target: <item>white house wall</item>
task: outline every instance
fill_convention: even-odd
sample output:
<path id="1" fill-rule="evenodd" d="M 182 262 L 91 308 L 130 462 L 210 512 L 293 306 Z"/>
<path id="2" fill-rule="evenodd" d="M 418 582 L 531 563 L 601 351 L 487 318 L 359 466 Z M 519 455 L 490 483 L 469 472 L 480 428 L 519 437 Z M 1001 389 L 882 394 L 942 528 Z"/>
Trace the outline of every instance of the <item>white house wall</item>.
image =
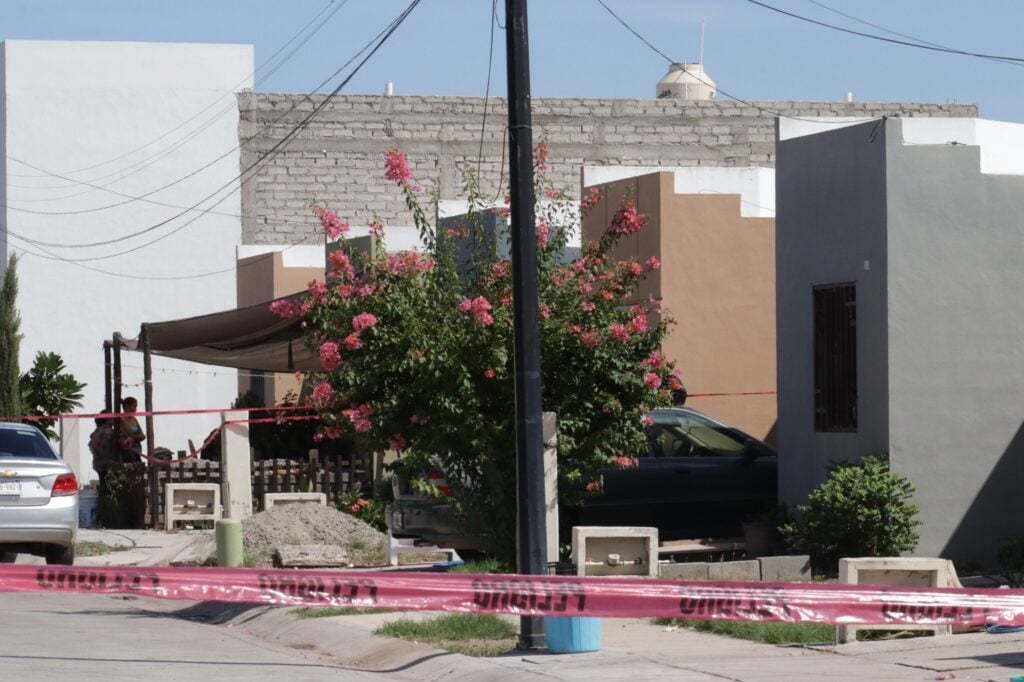
<path id="1" fill-rule="evenodd" d="M 21 367 L 26 371 L 37 351 L 57 351 L 77 378 L 87 383 L 84 410 L 100 410 L 104 399 L 102 342 L 116 330 L 134 337 L 141 322 L 175 319 L 234 307 L 235 301 L 235 248 L 242 240 L 237 176 L 239 172 L 237 91 L 252 86 L 253 55 L 252 46 L 132 43 L 7 41 L 3 45 L 3 138 L 6 159 L 0 192 L 6 192 L 2 225 L 10 250 L 18 253 L 22 326 Z M 236 395 L 235 371 L 155 358 L 153 392 L 156 409 L 226 407 Z M 185 449 L 187 438 L 200 443 L 217 420 L 213 417 L 158 417 L 154 444 L 176 450 Z M 141 354 L 123 354 L 125 394 L 143 397 Z M 218 213 L 177 215 L 222 187 L 226 189 L 204 205 Z M 58 244 L 113 243 L 85 248 L 65 248 L 26 241 Z M 81 427 L 82 448 L 92 424 Z M 130 200 L 146 194 L 149 201 Z M 164 221 L 168 223 L 133 236 Z"/>

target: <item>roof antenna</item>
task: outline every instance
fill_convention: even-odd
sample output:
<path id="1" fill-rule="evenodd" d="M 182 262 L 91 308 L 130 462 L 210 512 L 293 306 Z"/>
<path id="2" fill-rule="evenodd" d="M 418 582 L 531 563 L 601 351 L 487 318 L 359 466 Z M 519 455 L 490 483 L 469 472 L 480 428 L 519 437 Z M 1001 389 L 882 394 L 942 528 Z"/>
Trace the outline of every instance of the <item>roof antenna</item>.
<path id="1" fill-rule="evenodd" d="M 701 21 L 701 27 L 699 43 L 699 60 L 698 62 L 702 67 L 703 63 L 704 41 L 705 21 L 703 18 Z"/>

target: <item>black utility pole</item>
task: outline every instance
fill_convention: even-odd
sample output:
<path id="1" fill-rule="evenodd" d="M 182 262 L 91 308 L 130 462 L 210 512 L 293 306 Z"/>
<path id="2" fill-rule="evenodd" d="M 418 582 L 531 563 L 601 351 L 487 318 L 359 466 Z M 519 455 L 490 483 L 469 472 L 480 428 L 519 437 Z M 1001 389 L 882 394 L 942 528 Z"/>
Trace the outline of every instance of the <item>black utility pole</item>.
<path id="1" fill-rule="evenodd" d="M 547 570 L 545 522 L 540 345 L 538 318 L 538 290 L 532 156 L 532 131 L 526 0 L 506 0 L 507 75 L 508 91 L 511 229 L 512 247 L 517 477 L 518 509 L 518 573 L 523 574 L 545 574 Z M 540 648 L 544 643 L 543 629 L 539 617 L 522 617 L 521 622 L 520 647 L 526 649 Z"/>

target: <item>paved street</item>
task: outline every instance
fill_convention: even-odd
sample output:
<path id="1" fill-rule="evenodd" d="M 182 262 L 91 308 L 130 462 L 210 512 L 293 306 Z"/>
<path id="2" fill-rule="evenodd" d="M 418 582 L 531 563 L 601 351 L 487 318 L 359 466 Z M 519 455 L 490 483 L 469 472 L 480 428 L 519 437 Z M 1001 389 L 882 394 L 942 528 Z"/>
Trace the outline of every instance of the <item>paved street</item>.
<path id="1" fill-rule="evenodd" d="M 139 609 L 138 600 L 104 596 L 78 595 L 0 594 L 3 623 L 0 627 L 0 677 L 9 680 L 184 680 L 249 681 L 274 678 L 294 680 L 380 679 L 380 675 L 339 670 L 304 654 L 300 649 L 263 642 L 230 627 L 213 626 Z M 142 600 L 151 607 L 153 600 Z M 170 607 L 184 608 L 180 603 Z"/>

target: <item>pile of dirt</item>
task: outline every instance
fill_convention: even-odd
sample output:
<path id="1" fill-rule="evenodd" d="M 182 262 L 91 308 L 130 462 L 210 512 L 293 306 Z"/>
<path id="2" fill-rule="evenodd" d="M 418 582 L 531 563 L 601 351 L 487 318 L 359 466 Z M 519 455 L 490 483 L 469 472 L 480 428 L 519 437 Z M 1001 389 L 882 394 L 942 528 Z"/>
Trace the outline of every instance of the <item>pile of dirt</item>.
<path id="1" fill-rule="evenodd" d="M 247 562 L 259 567 L 272 567 L 275 550 L 282 545 L 315 545 L 319 544 L 340 546 L 347 554 L 351 563 L 357 566 L 383 565 L 386 555 L 386 535 L 353 516 L 323 505 L 313 504 L 285 504 L 275 506 L 267 511 L 256 514 L 242 521 L 243 535 L 243 547 Z"/>

